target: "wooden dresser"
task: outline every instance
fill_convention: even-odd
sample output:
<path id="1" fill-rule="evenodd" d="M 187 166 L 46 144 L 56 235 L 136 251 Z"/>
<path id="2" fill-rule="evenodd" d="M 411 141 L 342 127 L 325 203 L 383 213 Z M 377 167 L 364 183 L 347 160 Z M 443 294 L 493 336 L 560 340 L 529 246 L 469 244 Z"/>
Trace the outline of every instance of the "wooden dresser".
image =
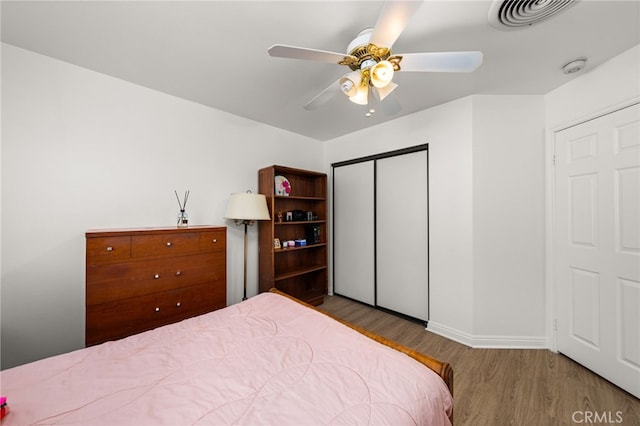
<path id="1" fill-rule="evenodd" d="M 86 239 L 86 347 L 124 337 L 218 309 L 226 306 L 226 227 L 212 226 L 195 226 L 186 228 L 151 228 L 87 231 Z"/>

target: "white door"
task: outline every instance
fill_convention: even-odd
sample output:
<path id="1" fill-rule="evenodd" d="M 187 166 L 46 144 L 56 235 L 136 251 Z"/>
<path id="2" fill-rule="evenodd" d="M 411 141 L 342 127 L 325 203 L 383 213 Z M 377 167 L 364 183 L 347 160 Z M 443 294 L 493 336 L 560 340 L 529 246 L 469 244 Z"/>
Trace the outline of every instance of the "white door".
<path id="1" fill-rule="evenodd" d="M 640 398 L 640 107 L 635 105 L 555 133 L 556 170 L 555 249 L 557 254 L 555 274 L 557 289 L 557 336 L 558 350 L 629 392 Z"/>
<path id="2" fill-rule="evenodd" d="M 379 159 L 376 163 L 376 297 L 377 305 L 424 321 L 428 321 L 428 201 L 427 150 Z"/>
<path id="3" fill-rule="evenodd" d="M 371 305 L 375 305 L 374 224 L 374 168 L 373 161 L 333 167 L 333 239 L 334 255 L 333 259 L 334 279 L 334 293 L 354 299 Z"/>

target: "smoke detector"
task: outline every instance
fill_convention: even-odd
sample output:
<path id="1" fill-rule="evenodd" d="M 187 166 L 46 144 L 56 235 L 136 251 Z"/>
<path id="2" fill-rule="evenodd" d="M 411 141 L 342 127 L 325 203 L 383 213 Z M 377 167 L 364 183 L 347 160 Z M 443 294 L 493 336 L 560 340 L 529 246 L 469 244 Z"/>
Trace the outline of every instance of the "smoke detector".
<path id="1" fill-rule="evenodd" d="M 578 58 L 562 66 L 562 70 L 564 74 L 572 74 L 578 72 L 583 69 L 586 65 L 586 58 Z"/>
<path id="2" fill-rule="evenodd" d="M 494 0 L 490 8 L 488 18 L 490 24 L 495 28 L 502 30 L 513 30 L 528 27 L 550 18 L 565 10 L 579 0 Z"/>

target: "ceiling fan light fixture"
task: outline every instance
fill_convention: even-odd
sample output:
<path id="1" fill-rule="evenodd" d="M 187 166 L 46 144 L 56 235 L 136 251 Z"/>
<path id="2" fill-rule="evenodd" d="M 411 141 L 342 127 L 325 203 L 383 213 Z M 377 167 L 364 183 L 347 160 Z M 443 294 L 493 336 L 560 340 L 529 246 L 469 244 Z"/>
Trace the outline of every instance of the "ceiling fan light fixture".
<path id="1" fill-rule="evenodd" d="M 340 87 L 342 92 L 347 96 L 352 96 L 355 94 L 356 90 L 355 86 L 351 80 L 342 78 L 340 82 Z"/>
<path id="2" fill-rule="evenodd" d="M 368 105 L 368 85 L 364 85 L 360 84 L 361 85 L 357 85 L 357 93 L 354 95 L 349 97 L 350 101 L 359 105 Z"/>
<path id="3" fill-rule="evenodd" d="M 384 88 L 390 83 L 393 78 L 394 74 L 394 67 L 389 61 L 383 60 L 374 65 L 371 69 L 371 83 L 377 88 Z"/>
<path id="4" fill-rule="evenodd" d="M 361 84 L 362 76 L 359 71 L 353 71 L 343 76 L 340 80 L 340 86 L 341 90 L 346 96 L 351 97 L 357 94 L 358 88 Z"/>

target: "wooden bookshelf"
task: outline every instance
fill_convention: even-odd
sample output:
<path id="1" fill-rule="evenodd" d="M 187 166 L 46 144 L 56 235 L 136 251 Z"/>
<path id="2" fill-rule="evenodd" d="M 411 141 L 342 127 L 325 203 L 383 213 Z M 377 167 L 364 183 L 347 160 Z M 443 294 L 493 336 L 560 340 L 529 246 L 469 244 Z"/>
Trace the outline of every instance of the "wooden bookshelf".
<path id="1" fill-rule="evenodd" d="M 328 252 L 327 211 L 327 175 L 323 173 L 275 165 L 259 170 L 259 192 L 265 195 L 272 220 L 259 222 L 259 291 L 263 292 L 275 288 L 306 302 L 315 305 L 322 304 L 327 293 L 328 273 L 327 266 Z M 276 176 L 284 176 L 289 183 L 290 191 L 287 195 L 276 192 Z M 306 245 L 282 248 L 284 241 L 305 240 Z M 287 217 L 287 212 L 298 212 L 297 217 Z M 275 238 L 281 242 L 281 248 L 274 247 Z"/>

